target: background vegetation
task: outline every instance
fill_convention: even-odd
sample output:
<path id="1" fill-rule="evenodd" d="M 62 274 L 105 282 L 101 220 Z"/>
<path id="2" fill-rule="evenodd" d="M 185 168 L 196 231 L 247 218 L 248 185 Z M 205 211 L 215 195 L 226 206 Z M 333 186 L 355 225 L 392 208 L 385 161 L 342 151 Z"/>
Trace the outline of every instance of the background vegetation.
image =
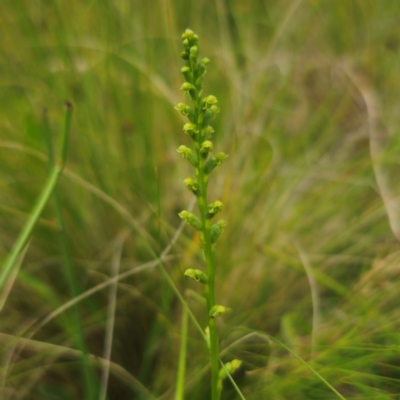
<path id="1" fill-rule="evenodd" d="M 173 399 L 180 342 L 182 305 L 156 264 L 163 252 L 163 264 L 203 327 L 204 305 L 194 294 L 202 294 L 198 284 L 183 277 L 183 270 L 202 266 L 197 237 L 190 228 L 180 229 L 179 211 L 188 207 L 192 197 L 181 182 L 190 174 L 190 166 L 181 160 L 175 149 L 187 140 L 181 131 L 182 118 L 172 107 L 182 100 L 180 66 L 181 32 L 188 26 L 200 35 L 202 55 L 211 58 L 205 91 L 218 97 L 222 112 L 216 121 L 215 149 L 231 154 L 215 176 L 210 192 L 226 204 L 222 217 L 230 222 L 217 249 L 217 301 L 233 309 L 219 324 L 223 360 L 241 358 L 244 364 L 234 377 L 246 399 L 332 399 L 339 398 L 308 367 L 270 337 L 279 339 L 327 380 L 346 399 L 400 399 L 399 293 L 400 221 L 398 168 L 399 138 L 399 3 L 395 1 L 349 0 L 146 1 L 142 0 L 84 1 L 1 0 L 0 9 L 0 260 L 8 255 L 48 176 L 48 137 L 58 149 L 66 99 L 75 106 L 67 165 L 58 187 L 61 219 L 53 196 L 0 297 L 1 336 L 0 399 L 104 399 L 107 351 L 113 330 L 107 399 Z M 192 322 L 189 327 L 185 400 L 209 399 L 208 350 Z M 223 394 L 224 400 L 240 398 L 228 381 Z M 109 279 L 126 273 L 116 286 Z M 172 249 L 166 249 L 172 238 L 177 239 Z"/>

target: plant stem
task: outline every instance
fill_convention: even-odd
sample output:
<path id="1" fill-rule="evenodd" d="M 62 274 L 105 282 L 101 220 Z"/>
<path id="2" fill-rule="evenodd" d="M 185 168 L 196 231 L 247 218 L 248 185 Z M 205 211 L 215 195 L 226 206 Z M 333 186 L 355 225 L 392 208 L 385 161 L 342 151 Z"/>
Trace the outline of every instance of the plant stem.
<path id="1" fill-rule="evenodd" d="M 211 220 L 206 217 L 207 211 L 207 194 L 208 178 L 204 172 L 204 161 L 198 149 L 196 149 L 199 162 L 199 167 L 196 171 L 201 195 L 197 198 L 201 217 L 202 227 L 203 227 L 202 231 L 204 238 L 204 256 L 206 264 L 206 268 L 208 279 L 208 284 L 205 285 L 205 294 L 207 302 L 207 307 L 208 323 L 210 339 L 210 350 L 211 368 L 212 380 L 211 384 L 212 400 L 219 400 L 219 395 L 217 386 L 219 377 L 219 351 L 217 331 L 216 322 L 215 318 L 210 318 L 209 313 L 210 311 L 215 304 L 215 273 L 214 252 L 212 246 L 210 234 Z"/>

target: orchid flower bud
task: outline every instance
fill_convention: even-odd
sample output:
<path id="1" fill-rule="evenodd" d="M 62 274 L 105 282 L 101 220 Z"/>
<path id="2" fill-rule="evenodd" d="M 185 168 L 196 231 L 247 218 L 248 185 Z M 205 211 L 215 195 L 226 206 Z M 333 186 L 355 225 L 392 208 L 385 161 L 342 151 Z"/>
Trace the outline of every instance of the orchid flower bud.
<path id="1" fill-rule="evenodd" d="M 193 100 L 197 98 L 197 92 L 195 86 L 188 82 L 186 82 L 182 84 L 180 89 L 188 93 Z"/>
<path id="2" fill-rule="evenodd" d="M 200 153 L 204 156 L 202 157 L 207 157 L 210 151 L 211 152 L 213 149 L 213 144 L 211 141 L 207 140 L 201 144 Z"/>
<path id="3" fill-rule="evenodd" d="M 202 75 L 200 76 L 199 76 L 196 80 L 195 84 L 198 89 L 202 89 L 204 85 L 204 77 L 206 76 Z M 200 94 L 201 96 L 201 93 Z"/>
<path id="4" fill-rule="evenodd" d="M 202 224 L 200 220 L 193 214 L 185 210 L 182 210 L 178 215 L 188 224 L 195 228 L 195 229 L 200 231 L 202 228 Z"/>
<path id="5" fill-rule="evenodd" d="M 187 188 L 191 191 L 197 196 L 200 194 L 200 188 L 197 182 L 190 178 L 186 178 L 183 182 Z"/>
<path id="6" fill-rule="evenodd" d="M 219 237 L 224 231 L 223 227 L 224 228 L 227 224 L 227 221 L 223 220 L 219 220 L 218 222 L 211 227 L 210 234 L 211 243 L 214 244 L 216 243 Z"/>
<path id="7" fill-rule="evenodd" d="M 190 50 L 190 46 L 188 38 L 185 38 L 182 42 L 185 50 Z"/>
<path id="8" fill-rule="evenodd" d="M 220 370 L 219 373 L 219 379 L 221 380 L 225 380 L 223 379 L 227 378 L 228 374 L 232 374 L 238 369 L 239 369 L 242 363 L 242 361 L 238 359 L 234 359 L 234 360 L 224 364 L 225 368 L 223 366 Z"/>
<path id="9" fill-rule="evenodd" d="M 206 65 L 204 64 L 200 61 L 200 62 L 197 68 L 197 75 L 199 78 L 199 79 L 205 75 L 206 71 Z"/>
<path id="10" fill-rule="evenodd" d="M 199 63 L 197 70 L 197 76 L 199 77 L 204 75 L 206 71 L 206 67 L 208 63 L 209 65 L 210 60 L 207 58 L 203 58 Z"/>
<path id="11" fill-rule="evenodd" d="M 184 77 L 187 82 L 191 82 L 192 81 L 191 70 L 188 66 L 185 66 L 181 68 L 181 73 L 182 73 Z"/>
<path id="12" fill-rule="evenodd" d="M 178 105 L 173 108 L 179 111 L 184 115 L 183 113 L 186 109 L 187 105 L 183 103 L 179 103 Z"/>
<path id="13" fill-rule="evenodd" d="M 190 29 L 186 29 L 183 33 L 182 36 L 182 40 L 186 39 L 190 39 L 189 40 L 194 36 L 194 32 Z"/>
<path id="14" fill-rule="evenodd" d="M 221 316 L 225 314 L 227 310 L 226 307 L 225 307 L 221 305 L 214 305 L 209 312 L 209 317 L 214 318 Z"/>
<path id="15" fill-rule="evenodd" d="M 198 47 L 196 46 L 194 46 L 190 48 L 190 57 L 196 57 L 197 59 L 198 53 Z"/>
<path id="16" fill-rule="evenodd" d="M 219 152 L 218 154 L 210 158 L 205 165 L 204 170 L 206 174 L 210 174 L 215 167 L 220 165 L 224 159 L 225 160 L 228 156 L 228 155 L 222 152 Z"/>
<path id="17" fill-rule="evenodd" d="M 215 117 L 220 111 L 219 107 L 215 105 L 212 105 L 210 108 L 211 112 L 212 110 L 213 118 L 215 118 Z"/>
<path id="18" fill-rule="evenodd" d="M 198 131 L 195 124 L 191 123 L 186 123 L 183 127 L 185 134 L 189 134 L 192 138 L 193 137 L 197 134 L 198 134 Z"/>
<path id="19" fill-rule="evenodd" d="M 216 97 L 212 95 L 209 95 L 203 99 L 203 104 L 204 104 L 203 108 L 207 108 L 217 103 L 218 101 Z"/>
<path id="20" fill-rule="evenodd" d="M 193 109 L 187 105 L 183 103 L 179 103 L 178 105 L 174 107 L 174 108 L 182 113 L 182 115 L 188 117 L 190 121 L 194 122 L 195 117 Z"/>
<path id="21" fill-rule="evenodd" d="M 196 269 L 187 269 L 184 274 L 184 275 L 188 276 L 196 281 L 200 282 L 201 283 L 206 284 L 208 283 L 208 279 L 207 275 L 200 270 Z"/>
<path id="22" fill-rule="evenodd" d="M 190 65 L 193 71 L 195 71 L 197 68 L 196 63 L 197 65 L 198 51 L 198 47 L 196 46 L 194 46 L 190 48 L 190 54 L 189 58 L 190 62 Z"/>
<path id="23" fill-rule="evenodd" d="M 205 130 L 206 137 L 207 139 L 211 139 L 212 137 L 212 135 L 215 131 L 213 127 L 212 126 L 208 126 Z"/>
<path id="24" fill-rule="evenodd" d="M 223 206 L 223 204 L 221 201 L 217 200 L 207 206 L 207 212 L 206 216 L 207 218 L 211 218 L 213 217 L 222 210 Z"/>
<path id="25" fill-rule="evenodd" d="M 186 82 L 182 84 L 180 89 L 184 91 L 188 91 L 193 89 L 195 87 L 190 83 Z"/>
<path id="26" fill-rule="evenodd" d="M 193 35 L 190 40 L 192 45 L 197 46 L 198 46 L 199 40 L 199 39 L 198 35 L 194 34 Z"/>
<path id="27" fill-rule="evenodd" d="M 202 125 L 204 129 L 205 128 L 208 127 L 210 123 L 214 116 L 212 110 L 208 109 L 207 108 L 204 112 Z"/>
<path id="28" fill-rule="evenodd" d="M 198 163 L 197 157 L 193 150 L 183 145 L 181 145 L 177 150 L 177 152 L 181 154 L 182 158 L 188 159 L 189 162 L 195 167 L 197 167 Z"/>
<path id="29" fill-rule="evenodd" d="M 189 60 L 189 54 L 187 52 L 183 51 L 180 55 L 182 59 L 186 61 Z"/>

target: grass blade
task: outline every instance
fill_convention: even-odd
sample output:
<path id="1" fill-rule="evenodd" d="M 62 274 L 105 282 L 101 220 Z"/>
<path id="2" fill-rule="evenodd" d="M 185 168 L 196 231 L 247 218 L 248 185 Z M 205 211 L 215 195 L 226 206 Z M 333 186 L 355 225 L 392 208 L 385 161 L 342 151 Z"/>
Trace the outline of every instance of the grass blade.
<path id="1" fill-rule="evenodd" d="M 62 144 L 60 150 L 59 157 L 53 168 L 33 209 L 27 221 L 9 255 L 6 259 L 0 275 L 0 290 L 2 290 L 6 281 L 14 266 L 19 255 L 26 245 L 40 217 L 43 210 L 51 196 L 64 167 L 66 161 L 67 151 L 67 146 L 73 108 L 70 103 L 66 103 L 66 108 L 64 128 L 61 142 Z"/>
<path id="2" fill-rule="evenodd" d="M 73 264 L 64 221 L 62 213 L 62 205 L 60 191 L 56 182 L 53 194 L 55 205 L 55 212 L 59 230 L 59 237 L 63 259 L 64 274 L 68 282 L 69 290 L 73 299 L 78 296 L 79 290 L 73 268 Z M 85 391 L 87 399 L 94 399 L 97 397 L 96 392 L 96 381 L 93 369 L 89 364 L 88 359 L 88 351 L 81 319 L 79 305 L 75 304 L 73 308 L 74 314 L 71 330 L 73 330 L 77 347 L 83 353 L 83 374 L 85 378 Z M 48 150 L 50 169 L 56 167 L 53 151 L 53 146 L 47 113 L 45 113 L 43 122 L 44 128 L 44 134 Z M 65 163 L 67 151 L 67 143 L 63 136 L 60 154 L 60 158 Z M 70 119 L 65 123 L 70 125 Z M 64 128 L 69 130 L 69 125 Z"/>
<path id="3" fill-rule="evenodd" d="M 181 326 L 181 338 L 179 359 L 177 380 L 176 387 L 175 400 L 184 400 L 185 373 L 186 365 L 187 344 L 188 334 L 188 313 L 186 307 L 183 307 L 182 319 Z"/>
<path id="4" fill-rule="evenodd" d="M 324 378 L 309 364 L 301 357 L 287 346 L 283 343 L 274 337 L 270 335 L 266 334 L 262 332 L 256 331 L 258 333 L 263 336 L 264 336 L 277 343 L 290 353 L 309 369 L 330 389 L 342 400 L 346 400 L 328 381 Z"/>

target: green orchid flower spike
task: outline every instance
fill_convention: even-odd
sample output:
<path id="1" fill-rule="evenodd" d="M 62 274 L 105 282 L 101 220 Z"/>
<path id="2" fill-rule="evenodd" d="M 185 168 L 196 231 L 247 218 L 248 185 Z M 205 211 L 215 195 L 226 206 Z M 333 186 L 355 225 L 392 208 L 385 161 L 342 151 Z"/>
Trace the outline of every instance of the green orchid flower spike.
<path id="1" fill-rule="evenodd" d="M 207 192 L 210 174 L 229 156 L 219 151 L 215 156 L 211 156 L 214 146 L 211 140 L 215 129 L 210 125 L 219 112 L 218 99 L 212 93 L 202 98 L 207 65 L 211 62 L 208 58 L 202 58 L 199 62 L 199 38 L 192 30 L 188 29 L 182 35 L 183 52 L 181 56 L 185 63 L 181 71 L 185 81 L 181 86 L 184 96 L 191 104 L 180 103 L 174 108 L 190 120 L 183 127 L 183 131 L 193 140 L 193 148 L 181 145 L 177 150 L 183 158 L 187 159 L 195 169 L 195 176 L 184 180 L 185 186 L 196 196 L 199 210 L 199 217 L 184 210 L 178 215 L 194 228 L 199 231 L 205 260 L 205 271 L 190 269 L 186 271 L 185 275 L 203 284 L 207 303 L 207 310 L 208 325 L 206 329 L 208 333 L 212 380 L 211 385 L 211 400 L 218 400 L 220 396 L 219 346 L 217 332 L 216 317 L 221 316 L 226 312 L 225 306 L 215 304 L 215 258 L 214 254 L 217 242 L 227 223 L 223 219 L 212 225 L 212 218 L 222 211 L 223 203 L 218 200 L 208 203 Z"/>

